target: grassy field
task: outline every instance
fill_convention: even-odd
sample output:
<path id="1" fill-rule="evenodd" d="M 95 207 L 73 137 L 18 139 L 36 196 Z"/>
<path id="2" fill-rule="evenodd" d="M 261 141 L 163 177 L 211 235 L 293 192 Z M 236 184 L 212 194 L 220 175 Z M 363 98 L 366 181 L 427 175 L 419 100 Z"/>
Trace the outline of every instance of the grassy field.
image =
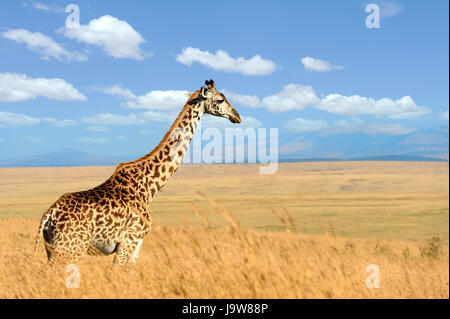
<path id="1" fill-rule="evenodd" d="M 7 298 L 314 298 L 449 298 L 449 268 L 448 247 L 449 225 L 449 163 L 413 162 L 323 162 L 319 163 L 281 163 L 276 175 L 258 175 L 258 165 L 184 165 L 153 202 L 154 229 L 144 243 L 138 265 L 110 271 L 111 257 L 87 257 L 79 264 L 81 271 L 81 289 L 68 289 L 65 285 L 67 274 L 63 269 L 50 269 L 46 263 L 43 246 L 37 255 L 31 253 L 39 217 L 62 193 L 81 190 L 96 186 L 112 174 L 114 167 L 35 168 L 0 168 L 0 175 L 0 297 Z M 380 288 L 368 289 L 365 284 L 368 264 L 377 264 L 380 270 Z"/>

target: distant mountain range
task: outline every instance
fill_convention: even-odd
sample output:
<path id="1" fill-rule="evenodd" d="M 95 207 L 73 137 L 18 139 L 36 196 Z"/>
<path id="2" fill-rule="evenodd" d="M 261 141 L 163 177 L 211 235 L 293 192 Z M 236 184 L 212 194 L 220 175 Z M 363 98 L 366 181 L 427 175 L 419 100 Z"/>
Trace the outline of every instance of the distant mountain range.
<path id="1" fill-rule="evenodd" d="M 316 162 L 337 161 L 420 161 L 443 162 L 449 162 L 447 160 L 436 158 L 422 156 L 390 155 L 386 155 L 384 156 L 371 156 L 365 157 L 343 158 L 316 158 L 294 159 L 279 159 L 279 162 Z"/>
<path id="2" fill-rule="evenodd" d="M 75 166 L 111 166 L 116 165 L 121 162 L 128 161 L 138 158 L 140 156 L 108 157 L 104 157 L 98 156 L 85 152 L 73 149 L 67 149 L 62 151 L 38 155 L 30 156 L 22 158 L 5 160 L 0 160 L 0 167 L 52 167 Z M 290 159 L 279 159 L 279 163 L 286 162 L 314 162 L 337 161 L 422 161 L 445 162 L 449 161 L 443 159 L 420 156 L 387 155 L 385 156 L 378 156 L 347 158 L 312 158 Z"/>
<path id="3" fill-rule="evenodd" d="M 116 165 L 122 161 L 128 161 L 132 159 L 127 157 L 120 158 L 110 157 L 104 157 L 98 156 L 85 152 L 73 149 L 67 149 L 57 152 L 49 153 L 38 155 L 30 156 L 18 159 L 0 160 L 0 167 L 51 167 L 74 166 L 105 166 Z"/>

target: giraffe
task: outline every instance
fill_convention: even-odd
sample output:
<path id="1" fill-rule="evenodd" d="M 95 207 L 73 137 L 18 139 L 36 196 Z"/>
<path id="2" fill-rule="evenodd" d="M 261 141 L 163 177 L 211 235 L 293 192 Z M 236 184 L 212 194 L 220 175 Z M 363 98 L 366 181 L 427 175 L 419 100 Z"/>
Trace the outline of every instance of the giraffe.
<path id="1" fill-rule="evenodd" d="M 151 152 L 133 161 L 119 164 L 110 178 L 100 185 L 91 189 L 62 195 L 42 216 L 35 244 L 36 251 L 43 233 L 47 258 L 51 264 L 63 262 L 75 263 L 86 255 L 109 255 L 115 253 L 113 264 L 123 265 L 129 262 L 136 263 L 143 240 L 151 229 L 151 212 L 150 207 L 154 197 L 181 165 L 182 160 L 200 120 L 205 113 L 226 118 L 233 123 L 241 123 L 240 115 L 227 100 L 223 94 L 217 91 L 213 80 L 207 80 L 200 89 L 191 94 L 181 112 L 161 141 Z"/>

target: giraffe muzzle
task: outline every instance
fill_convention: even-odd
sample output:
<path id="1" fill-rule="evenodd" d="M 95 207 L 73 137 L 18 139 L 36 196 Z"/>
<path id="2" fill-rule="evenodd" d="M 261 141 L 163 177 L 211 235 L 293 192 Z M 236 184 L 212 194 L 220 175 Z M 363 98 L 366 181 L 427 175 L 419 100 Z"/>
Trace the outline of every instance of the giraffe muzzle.
<path id="1" fill-rule="evenodd" d="M 242 121 L 240 116 L 238 112 L 234 110 L 233 109 L 232 113 L 229 118 L 230 122 L 235 124 L 236 123 L 241 123 Z"/>

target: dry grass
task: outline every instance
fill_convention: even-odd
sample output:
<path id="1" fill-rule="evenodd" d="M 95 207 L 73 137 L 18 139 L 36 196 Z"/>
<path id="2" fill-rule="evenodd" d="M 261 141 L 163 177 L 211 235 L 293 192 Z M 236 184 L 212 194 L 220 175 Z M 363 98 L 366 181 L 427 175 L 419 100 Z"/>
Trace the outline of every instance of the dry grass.
<path id="1" fill-rule="evenodd" d="M 65 282 L 68 275 L 63 267 L 49 268 L 45 261 L 43 245 L 37 255 L 32 253 L 32 243 L 37 224 L 28 220 L 11 219 L 0 221 L 2 248 L 0 252 L 0 298 L 7 298 L 449 298 L 449 272 L 448 245 L 440 243 L 426 244 L 398 241 L 392 242 L 370 239 L 349 239 L 324 236 L 300 235 L 289 233 L 259 232 L 230 226 L 220 230 L 187 226 L 183 227 L 156 226 L 144 243 L 138 264 L 110 271 L 112 257 L 88 257 L 80 262 L 80 289 L 66 288 Z M 380 288 L 368 289 L 364 283 L 368 275 L 365 271 L 368 264 L 378 264 L 380 271 Z"/>
<path id="2" fill-rule="evenodd" d="M 62 193 L 89 188 L 101 182 L 112 172 L 113 168 L 54 168 L 0 169 L 0 298 L 449 298 L 448 193 L 448 163 L 310 163 L 282 164 L 276 176 L 257 175 L 257 166 L 243 165 L 184 166 L 156 199 L 153 206 L 155 226 L 144 242 L 138 264 L 109 271 L 113 257 L 87 257 L 80 262 L 81 280 L 79 289 L 66 288 L 65 282 L 68 275 L 63 267 L 48 268 L 42 244 L 37 255 L 31 251 L 41 213 Z M 380 271 L 380 288 L 368 289 L 365 284 L 368 264 L 378 264 Z"/>

